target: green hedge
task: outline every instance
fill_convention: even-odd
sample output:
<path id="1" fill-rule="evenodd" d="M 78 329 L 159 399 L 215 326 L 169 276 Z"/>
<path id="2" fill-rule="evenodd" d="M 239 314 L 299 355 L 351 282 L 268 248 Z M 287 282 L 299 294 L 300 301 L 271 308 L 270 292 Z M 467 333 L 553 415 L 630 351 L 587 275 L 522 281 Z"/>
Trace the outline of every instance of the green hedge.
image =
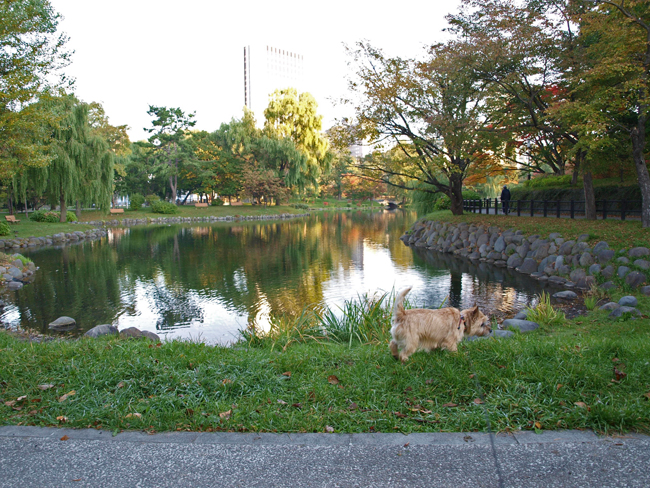
<path id="1" fill-rule="evenodd" d="M 6 236 L 11 234 L 11 230 L 8 224 L 3 222 L 0 222 L 0 236 Z"/>
<path id="2" fill-rule="evenodd" d="M 512 201 L 518 200 L 555 201 L 584 201 L 584 191 L 582 186 L 571 188 L 528 188 L 521 186 L 514 186 L 510 188 Z M 641 200 L 641 193 L 638 185 L 633 185 L 621 186 L 611 185 L 594 187 L 595 200 L 625 200 L 635 203 L 628 204 L 627 209 L 633 209 L 640 208 Z"/>
<path id="3" fill-rule="evenodd" d="M 164 201 L 155 201 L 151 206 L 153 213 L 168 214 L 173 214 L 177 213 L 178 209 L 176 205 L 172 203 Z"/>
<path id="4" fill-rule="evenodd" d="M 31 213 L 30 220 L 38 222 L 56 223 L 60 222 L 60 211 L 42 210 L 38 210 Z M 67 222 L 78 221 L 75 213 L 71 211 L 67 211 L 66 214 Z"/>

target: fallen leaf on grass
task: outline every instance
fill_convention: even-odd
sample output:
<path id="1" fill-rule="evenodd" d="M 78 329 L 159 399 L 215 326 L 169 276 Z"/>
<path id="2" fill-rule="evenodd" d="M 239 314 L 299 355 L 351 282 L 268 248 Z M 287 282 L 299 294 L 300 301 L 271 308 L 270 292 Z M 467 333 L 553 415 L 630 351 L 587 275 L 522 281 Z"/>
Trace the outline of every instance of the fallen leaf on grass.
<path id="1" fill-rule="evenodd" d="M 288 403 L 280 399 L 278 399 L 277 402 L 278 403 L 282 405 L 286 405 Z"/>
<path id="2" fill-rule="evenodd" d="M 542 429 L 541 423 L 538 421 L 537 420 L 534 424 L 534 425 L 536 428 L 537 429 Z"/>
<path id="3" fill-rule="evenodd" d="M 399 418 L 406 418 L 407 416 L 408 415 L 398 412 L 393 412 L 393 416 L 394 415 Z"/>
<path id="4" fill-rule="evenodd" d="M 41 384 L 43 385 L 39 385 L 36 387 L 42 390 L 46 390 L 54 387 L 54 385 L 52 384 Z"/>
<path id="5" fill-rule="evenodd" d="M 359 407 L 358 406 L 355 402 L 353 402 L 349 405 L 348 409 L 351 410 L 355 410 Z"/>
<path id="6" fill-rule="evenodd" d="M 126 418 L 133 418 L 133 417 L 137 418 L 141 418 L 142 416 L 142 414 L 138 413 L 130 413 L 126 415 Z"/>
<path id="7" fill-rule="evenodd" d="M 13 401 L 8 401 L 4 402 L 5 405 L 9 407 L 13 407 L 15 405 L 16 401 L 17 400 L 11 400 Z"/>
<path id="8" fill-rule="evenodd" d="M 575 405 L 581 408 L 588 408 L 586 404 L 587 403 L 581 402 L 574 402 L 574 406 Z"/>
<path id="9" fill-rule="evenodd" d="M 69 437 L 66 435 L 65 435 L 59 439 L 62 441 L 66 441 L 69 440 Z"/>
<path id="10" fill-rule="evenodd" d="M 325 428 L 325 432 L 328 433 L 332 433 L 334 432 L 334 428 L 328 425 L 326 425 Z"/>
<path id="11" fill-rule="evenodd" d="M 341 382 L 340 381 L 335 375 L 329 375 L 327 379 L 328 383 L 332 384 L 333 385 L 337 385 Z"/>
<path id="12" fill-rule="evenodd" d="M 457 404 L 453 403 L 450 402 L 450 403 L 443 404 L 442 407 L 448 407 L 450 408 L 459 406 Z"/>
<path id="13" fill-rule="evenodd" d="M 233 410 L 227 410 L 229 411 L 219 413 L 219 417 L 222 419 L 229 419 L 231 415 L 232 411 Z"/>
<path id="14" fill-rule="evenodd" d="M 478 405 L 480 404 L 484 404 L 485 403 L 482 399 L 478 398 L 477 398 L 473 400 L 474 403 Z"/>
<path id="15" fill-rule="evenodd" d="M 650 390 L 649 392 L 644 394 L 643 396 L 644 396 L 648 399 L 650 400 Z"/>
<path id="16" fill-rule="evenodd" d="M 16 401 L 19 402 L 24 400 L 28 397 L 25 395 L 18 397 Z"/>
<path id="17" fill-rule="evenodd" d="M 118 383 L 117 388 L 123 388 L 125 386 L 124 381 L 123 383 L 122 381 Z"/>
<path id="18" fill-rule="evenodd" d="M 64 402 L 67 398 L 76 394 L 76 392 L 77 391 L 73 390 L 69 392 L 68 393 L 61 396 L 58 401 L 60 402 Z"/>
<path id="19" fill-rule="evenodd" d="M 228 379 L 224 379 L 222 382 L 223 386 L 224 385 L 232 383 L 232 381 Z"/>
<path id="20" fill-rule="evenodd" d="M 557 384 L 556 388 L 556 392 L 557 391 L 564 386 L 561 384 Z"/>
<path id="21" fill-rule="evenodd" d="M 292 407 L 300 409 L 302 407 L 301 403 L 295 403 L 291 405 L 293 406 Z"/>
<path id="22" fill-rule="evenodd" d="M 285 376 L 290 378 L 291 376 L 291 372 L 287 371 L 287 372 L 282 373 L 282 376 Z"/>
<path id="23" fill-rule="evenodd" d="M 65 416 L 59 416 L 55 418 L 60 422 L 67 422 L 68 418 Z"/>
<path id="24" fill-rule="evenodd" d="M 435 381 L 433 379 L 429 379 L 425 381 L 426 384 L 429 385 L 427 384 L 431 384 Z"/>
<path id="25" fill-rule="evenodd" d="M 470 377 L 468 378 L 473 379 L 475 376 L 475 374 L 472 374 L 468 376 Z"/>
<path id="26" fill-rule="evenodd" d="M 614 366 L 613 370 L 615 377 L 616 381 L 619 381 L 627 376 L 627 373 L 624 372 L 619 370 L 615 367 Z"/>

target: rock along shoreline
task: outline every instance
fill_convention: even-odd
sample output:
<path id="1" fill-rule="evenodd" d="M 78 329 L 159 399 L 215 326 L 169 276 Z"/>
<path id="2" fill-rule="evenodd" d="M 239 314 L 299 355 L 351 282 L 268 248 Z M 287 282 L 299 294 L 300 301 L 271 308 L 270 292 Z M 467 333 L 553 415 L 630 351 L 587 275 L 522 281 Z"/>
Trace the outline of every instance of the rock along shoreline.
<path id="1" fill-rule="evenodd" d="M 539 235 L 525 236 L 523 231 L 515 229 L 504 230 L 498 227 L 463 223 L 455 224 L 442 221 L 429 221 L 419 220 L 400 237 L 405 245 L 424 248 L 444 253 L 450 253 L 474 262 L 485 262 L 494 266 L 507 267 L 538 280 L 561 287 L 588 290 L 594 285 L 606 290 L 618 286 L 613 280 L 617 278 L 632 289 L 639 289 L 644 295 L 650 295 L 648 272 L 650 268 L 650 249 L 642 247 L 614 250 L 603 240 L 591 247 L 587 242 L 589 236 L 584 234 L 573 240 L 564 239 L 559 233 L 552 233 L 546 238 Z"/>

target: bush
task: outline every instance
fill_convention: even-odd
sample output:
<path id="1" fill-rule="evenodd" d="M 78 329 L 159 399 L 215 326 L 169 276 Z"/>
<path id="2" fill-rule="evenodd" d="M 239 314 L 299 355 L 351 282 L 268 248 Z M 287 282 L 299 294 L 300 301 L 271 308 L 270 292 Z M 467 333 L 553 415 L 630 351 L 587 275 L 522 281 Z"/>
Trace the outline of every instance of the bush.
<path id="1" fill-rule="evenodd" d="M 212 199 L 211 206 L 220 206 L 224 205 L 224 201 L 223 200 L 219 198 Z"/>
<path id="2" fill-rule="evenodd" d="M 30 220 L 38 222 L 55 223 L 60 223 L 60 211 L 43 210 L 33 211 L 30 216 Z M 75 212 L 67 211 L 66 216 L 68 222 L 78 221 Z"/>
<path id="3" fill-rule="evenodd" d="M 5 236 L 10 235 L 11 231 L 11 230 L 8 224 L 3 222 L 0 222 L 0 236 Z"/>
<path id="4" fill-rule="evenodd" d="M 151 206 L 153 213 L 168 214 L 173 214 L 177 213 L 178 209 L 176 205 L 172 203 L 164 201 L 158 201 L 154 202 Z"/>
<path id="5" fill-rule="evenodd" d="M 291 205 L 293 208 L 300 209 L 309 209 L 309 206 L 306 204 L 300 203 L 296 203 Z"/>
<path id="6" fill-rule="evenodd" d="M 160 201 L 160 198 L 156 195 L 150 194 L 145 197 L 145 203 L 150 206 L 152 206 L 155 202 Z"/>
<path id="7" fill-rule="evenodd" d="M 145 197 L 140 194 L 135 193 L 137 194 L 132 195 L 130 201 L 129 208 L 132 210 L 139 210 L 142 206 L 145 201 Z"/>
<path id="8" fill-rule="evenodd" d="M 413 194 L 413 205 L 419 215 L 424 215 L 433 211 L 446 210 L 451 209 L 451 201 L 447 195 L 439 193 L 433 194 L 416 190 Z M 479 193 L 469 190 L 462 191 L 463 200 L 481 199 L 482 197 Z"/>

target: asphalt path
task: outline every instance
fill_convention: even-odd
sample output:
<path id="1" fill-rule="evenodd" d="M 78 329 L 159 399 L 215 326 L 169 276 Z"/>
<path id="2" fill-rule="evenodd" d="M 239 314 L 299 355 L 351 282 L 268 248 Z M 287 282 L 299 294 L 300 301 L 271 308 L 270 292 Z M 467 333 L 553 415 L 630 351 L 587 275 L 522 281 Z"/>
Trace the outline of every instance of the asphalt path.
<path id="1" fill-rule="evenodd" d="M 150 435 L 140 432 L 124 432 L 114 436 L 106 431 L 7 426 L 0 428 L 0 487 L 11 487 L 367 487 L 650 487 L 650 437 L 639 435 L 616 437 L 599 437 L 589 431 L 548 431 L 538 434 L 527 432 L 496 436 L 484 433 L 380 434 L 249 434 L 177 432 Z"/>

